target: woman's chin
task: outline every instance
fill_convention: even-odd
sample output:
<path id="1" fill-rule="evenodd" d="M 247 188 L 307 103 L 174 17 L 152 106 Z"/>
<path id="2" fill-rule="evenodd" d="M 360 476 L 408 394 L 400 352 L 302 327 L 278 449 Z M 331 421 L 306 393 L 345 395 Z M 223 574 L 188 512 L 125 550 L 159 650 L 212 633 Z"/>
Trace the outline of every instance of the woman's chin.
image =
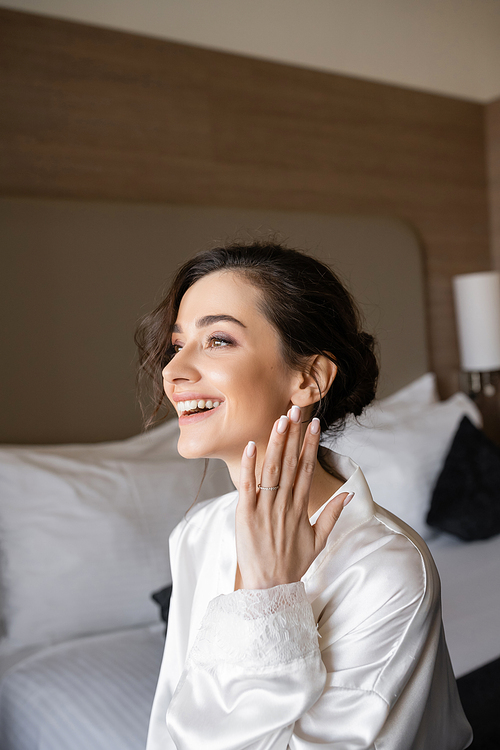
<path id="1" fill-rule="evenodd" d="M 177 449 L 180 456 L 187 459 L 219 459 L 223 461 L 227 464 L 232 464 L 235 460 L 240 461 L 244 448 L 246 444 L 242 444 L 240 452 L 235 446 L 225 446 L 209 444 L 205 442 L 188 440 L 181 435 L 178 440 Z"/>
<path id="2" fill-rule="evenodd" d="M 180 456 L 187 459 L 212 458 L 216 457 L 213 452 L 213 447 L 201 442 L 183 439 L 182 435 L 178 439 L 177 449 Z"/>
<path id="3" fill-rule="evenodd" d="M 178 442 L 177 449 L 180 456 L 184 458 L 189 459 L 206 458 L 207 456 L 193 445 L 184 445 L 181 439 Z"/>

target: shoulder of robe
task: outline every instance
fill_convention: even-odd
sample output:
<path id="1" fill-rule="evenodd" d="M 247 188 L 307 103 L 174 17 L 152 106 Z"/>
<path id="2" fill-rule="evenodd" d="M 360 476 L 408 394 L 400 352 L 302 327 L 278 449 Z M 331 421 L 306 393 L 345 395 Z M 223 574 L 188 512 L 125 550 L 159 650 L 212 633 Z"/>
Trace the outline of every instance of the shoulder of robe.
<path id="1" fill-rule="evenodd" d="M 195 534 L 199 533 L 200 529 L 205 529 L 215 521 L 217 520 L 217 516 L 223 517 L 232 505 L 236 506 L 237 496 L 237 491 L 234 490 L 221 496 L 195 503 L 187 512 L 171 533 L 170 540 L 177 545 L 184 538 L 188 538 L 191 534 Z"/>
<path id="2" fill-rule="evenodd" d="M 365 536 L 363 546 L 360 538 L 361 556 L 359 563 L 364 570 L 364 580 L 372 595 L 376 592 L 373 603 L 376 610 L 384 602 L 388 609 L 406 609 L 407 615 L 423 608 L 428 614 L 440 607 L 440 581 L 434 562 L 426 544 L 416 532 L 398 519 L 378 508 L 369 526 L 374 534 L 370 537 L 367 527 L 358 529 L 360 537 Z"/>
<path id="3" fill-rule="evenodd" d="M 394 579 L 404 581 L 407 586 L 411 586 L 415 589 L 420 589 L 423 593 L 440 594 L 440 587 L 439 576 L 432 556 L 425 542 L 415 530 L 389 512 L 379 506 L 375 506 L 376 510 L 374 517 L 383 528 L 383 532 L 387 540 L 387 552 L 386 565 L 394 568 Z"/>
<path id="4" fill-rule="evenodd" d="M 408 616 L 423 606 L 429 612 L 440 605 L 440 582 L 434 563 L 425 543 L 415 532 L 390 514 L 376 507 L 372 516 L 350 530 L 328 549 L 324 551 L 324 559 L 311 569 L 308 584 L 311 601 L 317 597 L 324 602 L 323 616 L 329 617 L 335 612 L 344 611 L 352 623 L 382 609 L 405 611 Z M 358 606 L 361 598 L 363 607 Z"/>

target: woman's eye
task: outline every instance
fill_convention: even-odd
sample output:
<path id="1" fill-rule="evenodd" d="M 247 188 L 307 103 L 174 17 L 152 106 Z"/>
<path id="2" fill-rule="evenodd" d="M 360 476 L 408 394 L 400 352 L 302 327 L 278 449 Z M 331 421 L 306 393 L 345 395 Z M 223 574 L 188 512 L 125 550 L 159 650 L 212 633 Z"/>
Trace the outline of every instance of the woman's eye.
<path id="1" fill-rule="evenodd" d="M 230 340 L 220 336 L 210 336 L 206 343 L 206 348 L 220 348 L 230 346 L 233 342 Z M 176 355 L 183 347 L 183 345 L 178 343 L 173 343 L 169 349 L 169 356 L 170 358 Z"/>
<path id="2" fill-rule="evenodd" d="M 230 341 L 225 339 L 218 336 L 213 336 L 209 338 L 208 342 L 208 346 L 212 348 L 228 346 L 232 343 Z"/>

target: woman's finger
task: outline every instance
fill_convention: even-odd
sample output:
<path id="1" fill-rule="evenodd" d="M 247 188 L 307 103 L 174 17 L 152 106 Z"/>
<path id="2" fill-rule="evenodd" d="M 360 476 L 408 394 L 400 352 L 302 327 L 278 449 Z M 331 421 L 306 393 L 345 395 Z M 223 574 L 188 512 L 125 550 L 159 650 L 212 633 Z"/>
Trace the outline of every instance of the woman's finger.
<path id="1" fill-rule="evenodd" d="M 317 555 L 325 547 L 328 537 L 338 520 L 341 514 L 343 509 L 355 494 L 344 492 L 333 498 L 324 509 L 321 513 L 313 527 L 315 534 L 315 550 Z"/>
<path id="2" fill-rule="evenodd" d="M 289 424 L 286 443 L 283 450 L 282 457 L 282 463 L 280 481 L 280 488 L 290 496 L 294 485 L 299 459 L 301 444 L 301 408 L 295 405 L 288 411 Z"/>
<path id="3" fill-rule="evenodd" d="M 240 507 L 251 508 L 255 507 L 256 503 L 256 472 L 255 474 L 257 452 L 255 442 L 249 441 L 244 450 L 241 461 L 240 472 L 239 503 Z"/>
<path id="4" fill-rule="evenodd" d="M 294 498 L 303 503 L 307 503 L 317 461 L 317 455 L 320 436 L 320 419 L 314 418 L 308 427 L 305 436 L 301 454 L 299 460 L 295 482 L 294 491 Z"/>
<path id="5" fill-rule="evenodd" d="M 275 488 L 280 485 L 281 479 L 283 451 L 287 440 L 287 435 L 289 427 L 289 419 L 285 416 L 281 416 L 275 423 L 271 432 L 263 463 L 260 482 L 261 487 L 270 488 Z M 276 495 L 276 490 L 267 489 L 265 490 L 260 490 L 260 497 L 265 496 L 269 499 L 273 499 Z"/>

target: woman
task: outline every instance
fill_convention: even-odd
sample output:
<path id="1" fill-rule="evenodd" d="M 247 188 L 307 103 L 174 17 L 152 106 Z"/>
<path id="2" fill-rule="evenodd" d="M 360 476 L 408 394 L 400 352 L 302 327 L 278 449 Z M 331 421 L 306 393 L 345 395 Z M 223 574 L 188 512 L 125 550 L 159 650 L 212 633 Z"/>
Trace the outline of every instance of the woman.
<path id="1" fill-rule="evenodd" d="M 322 431 L 341 428 L 348 414 L 359 415 L 374 396 L 377 373 L 373 338 L 361 330 L 357 312 L 349 293 L 325 265 L 301 253 L 272 243 L 214 249 L 197 256 L 181 268 L 166 299 L 141 325 L 137 334 L 142 372 L 159 384 L 179 415 L 179 453 L 186 458 L 220 458 L 226 462 L 237 491 L 194 507 L 170 537 L 173 591 L 165 650 L 151 716 L 147 750 L 291 750 L 383 748 L 387 750 L 462 750 L 471 742 L 471 731 L 461 708 L 442 629 L 438 575 L 427 548 L 416 532 L 374 503 L 361 471 L 351 460 L 318 446 Z M 156 412 L 164 394 L 157 393 Z"/>

